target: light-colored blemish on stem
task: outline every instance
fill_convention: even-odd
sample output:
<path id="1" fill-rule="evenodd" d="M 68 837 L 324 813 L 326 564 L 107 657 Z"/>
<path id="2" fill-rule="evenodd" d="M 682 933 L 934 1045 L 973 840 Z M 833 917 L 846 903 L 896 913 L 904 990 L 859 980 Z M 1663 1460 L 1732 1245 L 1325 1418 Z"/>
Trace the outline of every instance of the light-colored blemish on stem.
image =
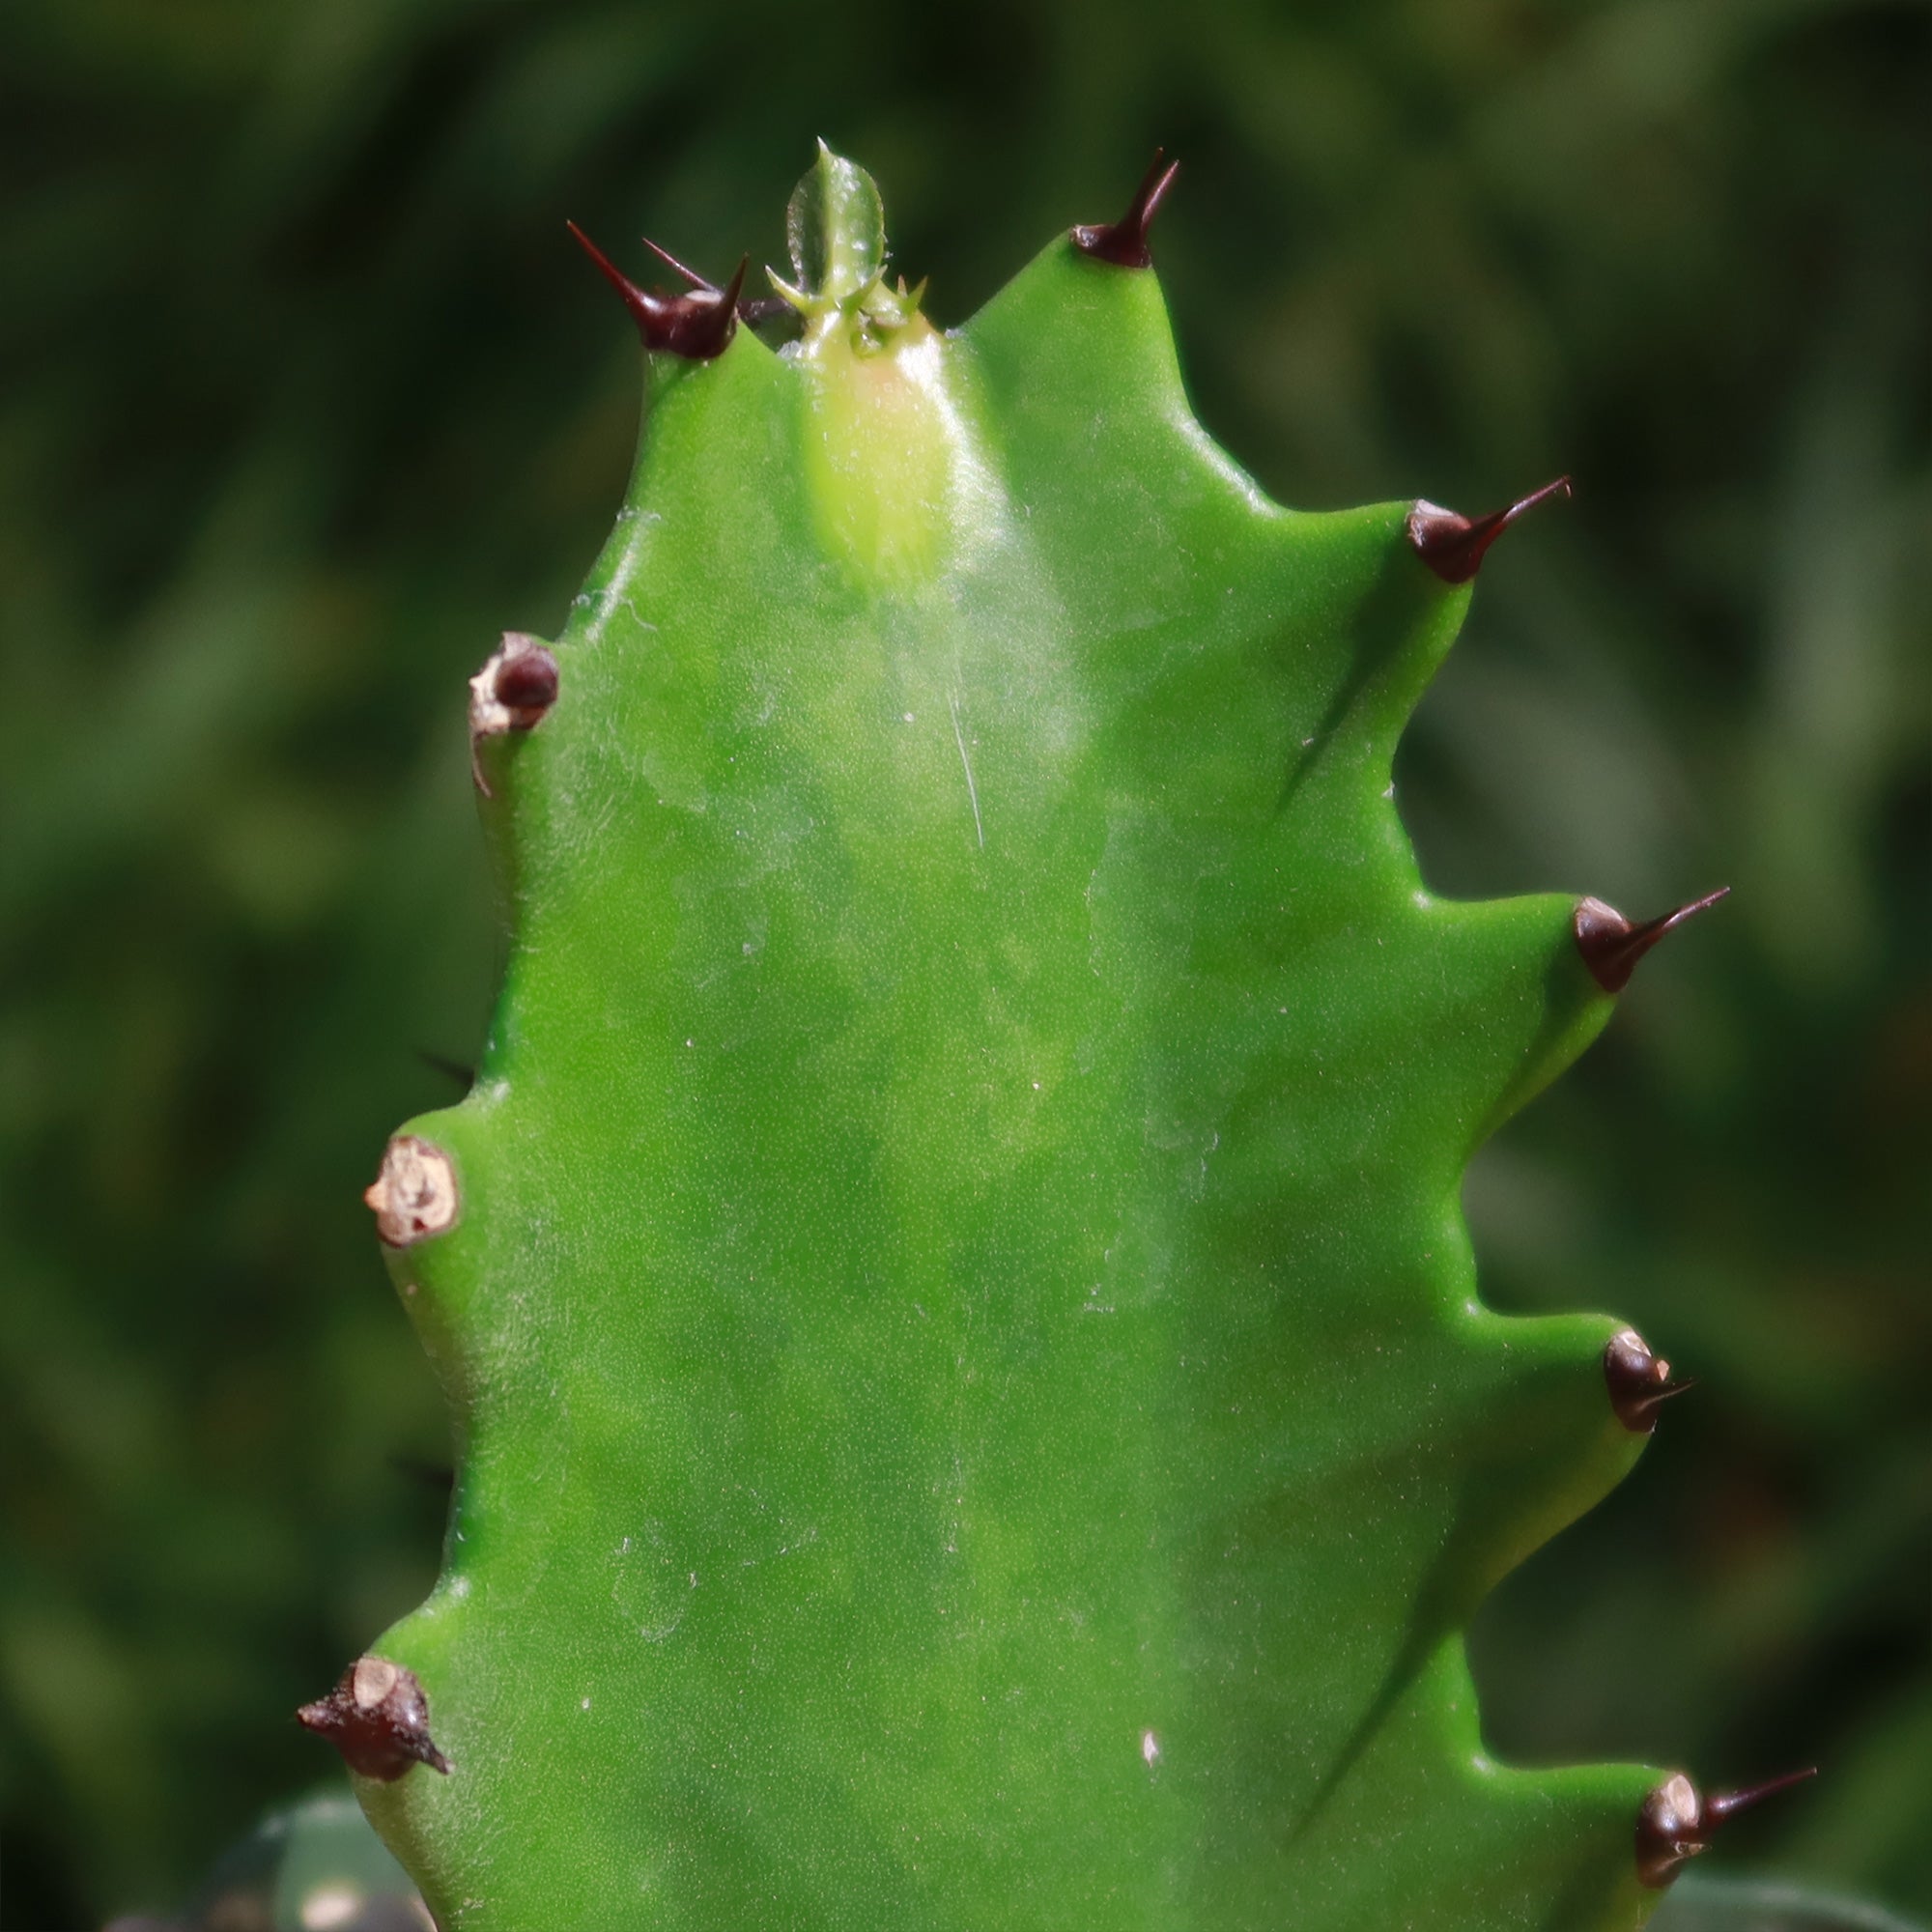
<path id="1" fill-rule="evenodd" d="M 401 1135 L 389 1141 L 378 1178 L 364 1193 L 363 1199 L 376 1214 L 379 1236 L 386 1245 L 402 1248 L 446 1231 L 456 1221 L 459 1203 L 453 1166 L 448 1155 L 429 1142 L 412 1135 Z"/>
<path id="2" fill-rule="evenodd" d="M 400 1674 L 397 1666 L 385 1660 L 371 1656 L 366 1656 L 356 1661 L 352 1671 L 352 1689 L 355 1704 L 363 1709 L 372 1709 L 380 1704 L 395 1687 Z"/>
<path id="3" fill-rule="evenodd" d="M 949 693 L 952 726 L 963 767 L 980 848 L 984 850 L 985 840 L 976 784 L 961 724 L 959 702 L 956 693 Z"/>

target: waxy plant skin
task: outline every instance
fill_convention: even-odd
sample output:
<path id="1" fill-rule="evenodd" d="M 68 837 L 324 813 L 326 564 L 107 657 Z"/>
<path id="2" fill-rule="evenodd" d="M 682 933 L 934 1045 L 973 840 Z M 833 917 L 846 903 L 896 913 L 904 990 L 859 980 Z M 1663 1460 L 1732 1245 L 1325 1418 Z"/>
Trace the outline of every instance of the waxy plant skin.
<path id="1" fill-rule="evenodd" d="M 1478 520 L 1412 500 L 1310 515 L 1273 505 L 1193 419 L 1147 241 L 1174 171 L 1156 164 L 1122 220 L 1061 234 L 962 328 L 942 332 L 893 278 L 870 178 L 824 151 L 792 201 L 792 277 L 755 304 L 666 260 L 682 290 L 648 293 L 586 242 L 644 344 L 645 427 L 617 526 L 555 639 L 507 634 L 470 686 L 476 786 L 510 921 L 506 979 L 471 1093 L 401 1130 L 369 1195 L 399 1290 L 449 1392 L 459 1469 L 440 1581 L 304 1719 L 342 1745 L 366 1807 L 448 1932 L 1584 1932 L 1635 1927 L 1714 1822 L 1756 1793 L 1706 1794 L 1664 1766 L 1512 1771 L 1484 1753 L 1462 1630 L 1495 1579 L 1620 1480 L 1680 1381 L 1612 1318 L 1502 1319 L 1480 1303 L 1458 1192 L 1470 1151 L 1590 1042 L 1642 952 L 1682 916 L 1635 925 L 1594 898 L 1447 903 L 1425 888 L 1392 797 L 1396 738 L 1461 625 L 1485 551 L 1536 497 Z M 777 348 L 748 326 L 780 308 L 800 326 Z"/>

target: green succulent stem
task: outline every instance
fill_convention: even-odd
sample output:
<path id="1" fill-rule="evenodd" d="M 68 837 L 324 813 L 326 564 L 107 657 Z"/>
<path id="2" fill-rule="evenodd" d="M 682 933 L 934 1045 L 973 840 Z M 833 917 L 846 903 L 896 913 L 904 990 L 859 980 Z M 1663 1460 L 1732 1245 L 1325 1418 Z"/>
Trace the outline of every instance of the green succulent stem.
<path id="1" fill-rule="evenodd" d="M 461 1459 L 443 1574 L 431 1600 L 376 1646 L 420 1687 L 448 1771 L 358 1786 L 449 1932 L 589 1932 L 598 1926 L 885 1928 L 1587 1932 L 1641 1922 L 1632 1834 L 1652 1768 L 1510 1772 L 1483 1753 L 1461 1628 L 1498 1576 L 1615 1484 L 1641 1447 L 1606 1397 L 1607 1317 L 1505 1320 L 1481 1306 L 1457 1196 L 1468 1152 L 1595 1037 L 1614 1006 L 1578 955 L 1569 895 L 1456 905 L 1423 885 L 1392 795 L 1394 746 L 1469 602 L 1416 556 L 1406 502 L 1311 516 L 1273 505 L 1192 417 L 1156 277 L 1057 239 L 960 330 L 941 332 L 885 278 L 884 224 L 869 177 L 823 149 L 791 206 L 800 343 L 777 354 L 743 327 L 709 360 L 653 357 L 646 429 L 620 519 L 555 643 L 540 714 L 481 711 L 478 770 L 513 924 L 505 980 L 474 1091 L 461 1105 L 409 1123 L 381 1199 L 394 1277 L 451 1394 Z"/>

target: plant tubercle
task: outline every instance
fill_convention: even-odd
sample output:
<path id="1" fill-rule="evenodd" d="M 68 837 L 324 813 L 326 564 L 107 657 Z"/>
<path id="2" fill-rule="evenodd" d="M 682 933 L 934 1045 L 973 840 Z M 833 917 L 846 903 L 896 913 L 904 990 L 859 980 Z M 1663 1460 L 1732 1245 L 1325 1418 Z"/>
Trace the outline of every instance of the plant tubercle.
<path id="1" fill-rule="evenodd" d="M 1062 234 L 963 327 L 942 331 L 889 267 L 879 198 L 864 171 L 823 149 L 791 203 L 792 274 L 760 303 L 667 262 L 687 286 L 650 293 L 584 241 L 639 329 L 645 427 L 616 526 L 555 639 L 508 633 L 469 693 L 476 786 L 510 923 L 506 976 L 471 1092 L 398 1133 L 369 1197 L 398 1288 L 449 1394 L 459 1463 L 440 1581 L 302 1720 L 340 1743 L 369 1812 L 449 1932 L 583 1932 L 607 1926 L 910 1928 L 1631 1928 L 1747 1792 L 1711 1795 L 1655 1766 L 1512 1770 L 1483 1749 L 1462 1630 L 1496 1578 L 1619 1480 L 1682 1381 L 1613 1319 L 1498 1317 L 1480 1302 L 1458 1194 L 1469 1152 L 1596 1036 L 1640 955 L 1706 899 L 1647 924 L 1564 895 L 1454 904 L 1424 886 L 1392 796 L 1395 741 L 1460 626 L 1484 552 L 1544 492 L 1484 519 L 1409 501 L 1314 515 L 1277 507 L 1200 429 L 1186 402 L 1147 235 L 1174 171 L 1157 161 L 1122 220 Z M 781 349 L 744 325 L 779 306 L 801 326 Z"/>

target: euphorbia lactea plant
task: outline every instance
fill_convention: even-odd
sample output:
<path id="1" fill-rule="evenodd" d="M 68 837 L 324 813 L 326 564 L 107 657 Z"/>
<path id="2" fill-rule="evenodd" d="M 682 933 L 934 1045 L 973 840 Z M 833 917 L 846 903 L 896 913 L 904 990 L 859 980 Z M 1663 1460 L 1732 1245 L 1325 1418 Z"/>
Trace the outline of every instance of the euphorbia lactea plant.
<path id="1" fill-rule="evenodd" d="M 1423 885 L 1392 795 L 1395 740 L 1460 626 L 1486 548 L 1535 497 L 1475 521 L 1413 500 L 1311 515 L 1271 504 L 1189 412 L 1147 236 L 1172 171 L 1155 167 L 1122 221 L 1063 233 L 962 328 L 942 331 L 888 266 L 878 196 L 863 171 L 824 151 L 791 204 L 792 278 L 775 284 L 803 332 L 776 351 L 741 323 L 740 282 L 648 294 L 597 253 L 644 343 L 645 430 L 617 526 L 555 640 L 507 635 L 471 685 L 475 775 L 512 927 L 506 979 L 471 1094 L 395 1138 L 370 1195 L 397 1284 L 449 1391 L 461 1463 L 440 1582 L 305 1719 L 340 1741 L 368 1809 L 450 1932 L 822 1927 L 831 1932 L 1632 1927 L 1740 1794 L 1710 1796 L 1660 1767 L 1511 1771 L 1484 1753 L 1462 1630 L 1495 1578 L 1620 1479 L 1677 1383 L 1636 1336 L 1610 1318 L 1502 1319 L 1479 1302 L 1458 1193 L 1469 1152 L 1599 1032 L 1638 955 L 1691 909 L 1635 925 L 1593 898 L 1446 903 Z"/>

